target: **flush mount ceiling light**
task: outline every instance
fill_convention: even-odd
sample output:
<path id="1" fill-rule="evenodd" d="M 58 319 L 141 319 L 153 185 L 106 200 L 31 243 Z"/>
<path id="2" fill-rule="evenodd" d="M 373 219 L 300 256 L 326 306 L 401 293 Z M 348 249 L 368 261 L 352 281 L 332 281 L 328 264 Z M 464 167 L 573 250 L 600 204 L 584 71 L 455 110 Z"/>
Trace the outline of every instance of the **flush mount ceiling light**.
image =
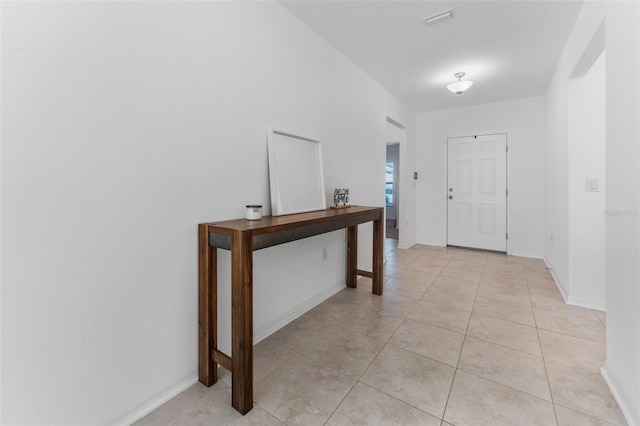
<path id="1" fill-rule="evenodd" d="M 445 11 L 432 15 L 423 18 L 423 22 L 428 25 L 446 19 L 451 18 L 453 17 L 452 12 L 453 8 Z"/>
<path id="2" fill-rule="evenodd" d="M 460 79 L 465 76 L 465 72 L 459 72 L 455 74 L 454 73 L 454 77 L 458 78 L 458 81 L 451 83 L 446 86 L 448 90 L 459 95 L 461 94 L 472 86 L 473 82 L 469 80 L 461 81 Z"/>

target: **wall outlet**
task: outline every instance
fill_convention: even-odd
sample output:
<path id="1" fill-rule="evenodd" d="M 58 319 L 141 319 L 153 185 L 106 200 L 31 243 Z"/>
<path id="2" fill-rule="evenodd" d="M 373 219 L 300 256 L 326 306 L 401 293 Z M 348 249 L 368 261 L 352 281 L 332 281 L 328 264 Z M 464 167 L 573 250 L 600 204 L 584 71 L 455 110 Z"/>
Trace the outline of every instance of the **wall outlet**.
<path id="1" fill-rule="evenodd" d="M 325 261 L 327 260 L 327 247 L 323 247 L 322 250 L 322 260 Z"/>

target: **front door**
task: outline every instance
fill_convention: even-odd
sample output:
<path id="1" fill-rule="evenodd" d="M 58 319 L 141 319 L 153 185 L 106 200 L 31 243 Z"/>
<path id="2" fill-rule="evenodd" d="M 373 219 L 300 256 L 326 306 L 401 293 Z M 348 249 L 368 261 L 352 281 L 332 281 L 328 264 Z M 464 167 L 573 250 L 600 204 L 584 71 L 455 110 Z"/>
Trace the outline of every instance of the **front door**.
<path id="1" fill-rule="evenodd" d="M 507 145 L 506 134 L 448 138 L 448 182 L 447 190 L 448 216 L 447 241 L 448 245 L 491 250 L 506 252 L 507 232 L 507 187 L 506 174 Z"/>

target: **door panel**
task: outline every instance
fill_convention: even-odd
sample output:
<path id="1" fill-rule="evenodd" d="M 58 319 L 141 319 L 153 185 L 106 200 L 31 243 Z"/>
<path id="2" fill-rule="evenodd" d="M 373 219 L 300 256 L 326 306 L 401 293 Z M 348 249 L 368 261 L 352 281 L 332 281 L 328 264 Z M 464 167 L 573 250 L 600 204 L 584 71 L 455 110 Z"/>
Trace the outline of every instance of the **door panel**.
<path id="1" fill-rule="evenodd" d="M 496 233 L 495 226 L 495 204 L 480 204 L 480 208 L 479 212 L 480 216 L 479 224 L 480 222 L 480 227 L 479 231 L 484 234 L 494 235 Z"/>
<path id="2" fill-rule="evenodd" d="M 471 203 L 466 203 L 462 202 L 458 204 L 457 212 L 458 210 L 456 229 L 460 232 L 470 232 L 472 229 L 472 207 Z"/>
<path id="3" fill-rule="evenodd" d="M 495 161 L 494 159 L 484 159 L 479 161 L 479 192 L 484 195 L 495 195 L 496 191 L 495 184 L 495 176 L 496 172 Z"/>
<path id="4" fill-rule="evenodd" d="M 448 218 L 447 241 L 449 245 L 493 250 L 506 252 L 506 221 L 507 217 L 506 170 L 506 134 L 500 134 L 448 139 Z"/>
<path id="5" fill-rule="evenodd" d="M 462 194 L 472 194 L 472 164 L 471 160 L 459 160 L 457 165 L 458 169 L 458 191 Z"/>

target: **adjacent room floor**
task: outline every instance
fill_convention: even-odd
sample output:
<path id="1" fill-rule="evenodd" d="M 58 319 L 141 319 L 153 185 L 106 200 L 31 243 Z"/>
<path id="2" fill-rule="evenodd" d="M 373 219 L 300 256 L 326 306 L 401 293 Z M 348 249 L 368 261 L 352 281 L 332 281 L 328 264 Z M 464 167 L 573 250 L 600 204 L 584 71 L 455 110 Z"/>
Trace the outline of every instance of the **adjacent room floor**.
<path id="1" fill-rule="evenodd" d="M 469 250 L 424 246 L 403 250 L 395 248 L 396 240 L 386 240 L 387 259 L 383 297 L 372 295 L 369 279 L 360 279 L 358 289 L 346 288 L 254 347 L 254 409 L 243 417 L 230 406 L 230 374 L 220 369 L 220 381 L 209 389 L 198 383 L 141 420 L 138 425 L 220 425 L 224 424 L 289 425 L 395 424 L 400 425 L 626 425 L 623 416 L 599 372 L 605 358 L 605 318 L 602 312 L 565 305 L 543 261 Z"/>
<path id="2" fill-rule="evenodd" d="M 398 240 L 399 236 L 399 231 L 396 227 L 396 220 L 392 219 L 386 219 L 385 232 L 385 237 L 389 239 L 393 239 Z"/>

